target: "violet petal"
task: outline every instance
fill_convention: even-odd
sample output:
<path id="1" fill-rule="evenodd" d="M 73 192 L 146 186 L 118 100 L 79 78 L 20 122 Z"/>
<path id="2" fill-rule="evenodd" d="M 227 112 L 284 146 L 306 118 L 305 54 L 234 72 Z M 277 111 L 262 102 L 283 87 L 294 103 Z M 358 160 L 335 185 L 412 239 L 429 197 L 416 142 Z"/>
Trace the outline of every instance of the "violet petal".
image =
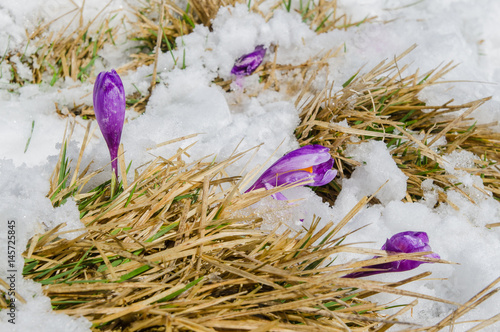
<path id="1" fill-rule="evenodd" d="M 114 69 L 109 72 L 101 72 L 97 77 L 94 85 L 93 100 L 95 116 L 109 150 L 112 162 L 112 169 L 118 177 L 117 168 L 117 157 L 124 121 L 126 104 L 124 88 L 121 79 Z"/>

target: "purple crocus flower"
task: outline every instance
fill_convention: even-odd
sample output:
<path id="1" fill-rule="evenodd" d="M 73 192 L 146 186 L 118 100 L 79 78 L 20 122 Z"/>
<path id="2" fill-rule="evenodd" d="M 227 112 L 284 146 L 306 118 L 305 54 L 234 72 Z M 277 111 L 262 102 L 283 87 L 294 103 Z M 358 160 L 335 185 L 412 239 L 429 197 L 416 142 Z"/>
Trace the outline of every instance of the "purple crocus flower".
<path id="1" fill-rule="evenodd" d="M 121 79 L 113 68 L 110 72 L 101 72 L 97 77 L 94 85 L 93 98 L 94 111 L 98 123 L 109 150 L 112 162 L 112 168 L 118 178 L 117 165 L 117 157 L 125 115 L 125 110 L 126 104 L 124 88 Z"/>
<path id="2" fill-rule="evenodd" d="M 400 253 L 410 253 L 431 251 L 428 235 L 424 232 L 405 231 L 394 235 L 389 239 L 388 239 L 381 249 L 391 252 Z M 379 264 L 368 266 L 365 267 L 367 268 L 380 270 L 378 271 L 355 272 L 344 276 L 346 278 L 356 278 L 368 276 L 381 273 L 394 272 L 399 272 L 411 270 L 426 262 L 405 259 L 402 260 Z M 423 256 L 426 257 L 440 259 L 439 255 L 435 253 Z M 379 257 L 378 255 L 373 258 Z"/>
<path id="3" fill-rule="evenodd" d="M 236 84 L 241 85 L 241 81 L 243 77 L 252 74 L 259 66 L 261 64 L 266 53 L 266 49 L 262 45 L 258 45 L 253 52 L 244 55 L 237 59 L 230 73 L 236 76 Z"/>
<path id="4" fill-rule="evenodd" d="M 334 161 L 329 152 L 329 149 L 320 145 L 308 145 L 290 152 L 285 155 L 278 160 L 266 170 L 246 192 L 261 188 L 270 189 L 280 186 L 290 184 L 294 184 L 316 186 L 321 186 L 331 182 L 338 172 L 332 169 Z M 275 199 L 282 200 L 286 200 L 286 198 L 282 193 L 277 193 L 272 195 Z"/>

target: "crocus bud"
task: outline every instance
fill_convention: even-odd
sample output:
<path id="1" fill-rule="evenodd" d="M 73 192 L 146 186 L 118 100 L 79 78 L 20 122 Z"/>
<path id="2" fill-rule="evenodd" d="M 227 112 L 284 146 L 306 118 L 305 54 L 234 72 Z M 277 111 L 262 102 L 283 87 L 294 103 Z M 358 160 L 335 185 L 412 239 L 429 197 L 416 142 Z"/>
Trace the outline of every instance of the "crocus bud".
<path id="1" fill-rule="evenodd" d="M 94 111 L 99 126 L 109 150 L 112 162 L 112 169 L 118 178 L 117 165 L 117 157 L 125 115 L 125 110 L 126 104 L 124 88 L 121 79 L 114 69 L 110 72 L 101 72 L 97 77 L 94 85 L 93 98 Z"/>
<path id="2" fill-rule="evenodd" d="M 241 81 L 243 77 L 252 74 L 259 66 L 261 64 L 266 53 L 266 49 L 262 45 L 258 45 L 253 52 L 244 55 L 237 59 L 230 73 L 236 76 L 236 83 L 241 87 Z"/>
<path id="3" fill-rule="evenodd" d="M 428 235 L 424 232 L 405 231 L 394 235 L 389 239 L 388 239 L 381 249 L 389 252 L 400 253 L 410 253 L 431 251 L 431 247 L 429 245 Z M 364 272 L 362 271 L 349 274 L 343 277 L 350 278 L 358 278 L 381 273 L 406 271 L 414 269 L 422 264 L 427 262 L 410 260 L 402 260 L 385 263 L 368 266 L 365 268 L 376 269 L 379 271 L 368 271 Z M 426 257 L 440 259 L 439 255 L 435 253 L 423 256 Z M 373 258 L 379 257 L 378 255 Z"/>
<path id="4" fill-rule="evenodd" d="M 329 152 L 329 149 L 320 145 L 308 145 L 295 150 L 288 153 L 279 159 L 264 172 L 246 192 L 261 188 L 270 189 L 280 186 L 291 184 L 300 185 L 321 186 L 331 182 L 338 172 L 332 169 L 334 161 Z M 286 197 L 281 193 L 277 193 L 273 195 L 273 198 L 286 201 Z"/>

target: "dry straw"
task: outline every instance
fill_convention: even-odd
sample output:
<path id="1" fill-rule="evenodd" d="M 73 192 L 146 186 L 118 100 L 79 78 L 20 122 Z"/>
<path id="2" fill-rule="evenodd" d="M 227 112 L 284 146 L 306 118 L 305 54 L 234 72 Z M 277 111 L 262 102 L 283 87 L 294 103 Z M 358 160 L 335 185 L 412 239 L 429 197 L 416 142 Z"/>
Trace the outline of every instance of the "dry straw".
<path id="1" fill-rule="evenodd" d="M 159 157 L 136 170 L 133 183 L 121 186 L 112 198 L 109 182 L 85 193 L 82 188 L 97 172 L 87 174 L 88 167 L 76 176 L 68 168 L 64 146 L 52 180 L 50 196 L 54 205 L 62 204 L 70 195 L 77 202 L 85 228 L 84 233 L 72 240 L 60 238 L 62 225 L 32 238 L 25 253 L 24 276 L 42 284 L 44 293 L 51 298 L 53 308 L 59 312 L 77 316 L 83 315 L 92 322 L 94 330 L 105 331 L 354 331 L 383 330 L 395 324 L 419 328 L 396 317 L 405 310 L 388 317 L 380 313 L 389 306 L 370 302 L 367 298 L 380 292 L 444 302 L 458 306 L 457 314 L 440 324 L 448 327 L 455 319 L 491 295 L 484 291 L 464 307 L 452 302 L 413 292 L 401 290 L 396 287 L 429 276 L 426 272 L 398 283 L 389 284 L 367 280 L 340 278 L 345 274 L 353 272 L 364 266 L 408 258 L 426 261 L 437 261 L 424 257 L 427 253 L 400 254 L 389 256 L 383 251 L 358 248 L 341 244 L 345 238 L 342 228 L 372 198 L 364 197 L 339 225 L 328 224 L 318 229 L 319 219 L 314 220 L 311 228 L 293 236 L 291 230 L 280 234 L 275 231 L 265 232 L 259 229 L 262 220 L 255 216 L 235 218 L 237 212 L 269 195 L 273 191 L 260 191 L 240 194 L 240 177 L 229 177 L 224 170 L 247 152 L 239 153 L 222 162 L 198 161 L 190 163 L 183 162 L 184 148 L 169 158 Z M 334 265 L 330 258 L 345 253 L 382 256 L 369 260 Z M 79 160 L 74 170 L 81 169 Z"/>

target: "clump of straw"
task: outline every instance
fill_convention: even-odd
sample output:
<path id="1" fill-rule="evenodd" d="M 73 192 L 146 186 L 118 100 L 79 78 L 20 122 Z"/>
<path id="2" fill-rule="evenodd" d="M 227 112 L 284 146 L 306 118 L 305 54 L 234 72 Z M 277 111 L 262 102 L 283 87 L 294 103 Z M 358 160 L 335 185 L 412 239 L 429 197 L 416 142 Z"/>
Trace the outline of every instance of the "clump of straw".
<path id="1" fill-rule="evenodd" d="M 449 63 L 442 67 L 423 74 L 416 73 L 404 75 L 409 66 L 398 67 L 398 61 L 412 50 L 413 46 L 392 61 L 381 63 L 365 74 L 356 73 L 345 83 L 340 91 L 333 92 L 331 86 L 327 86 L 321 91 L 312 94 L 307 92 L 308 84 L 295 103 L 301 110 L 301 123 L 296 130 L 296 136 L 301 144 L 320 144 L 330 148 L 339 164 L 339 170 L 342 176 L 349 177 L 357 162 L 344 156 L 344 152 L 348 144 L 358 144 L 370 140 L 380 140 L 386 143 L 396 163 L 408 178 L 406 201 L 411 202 L 421 199 L 423 195 L 422 182 L 427 179 L 432 179 L 434 184 L 440 187 L 438 202 L 446 202 L 454 206 L 447 198 L 447 191 L 452 190 L 458 191 L 474 203 L 473 198 L 463 191 L 455 177 L 445 172 L 443 156 L 456 150 L 465 150 L 475 153 L 478 157 L 473 168 L 464 170 L 471 174 L 482 176 L 486 190 L 475 187 L 488 195 L 487 190 L 492 192 L 495 198 L 500 198 L 500 172 L 496 165 L 499 159 L 500 135 L 492 129 L 495 124 L 478 125 L 468 116 L 491 98 L 486 98 L 460 105 L 452 105 L 452 100 L 442 105 L 427 105 L 418 98 L 419 91 L 435 83 L 454 67 Z M 341 188 L 339 184 L 333 183 L 328 187 L 318 188 L 318 193 L 333 204 Z M 442 137 L 446 138 L 446 144 L 435 148 L 436 142 Z M 346 120 L 349 127 L 335 124 Z"/>
<path id="2" fill-rule="evenodd" d="M 384 251 L 363 249 L 340 244 L 346 236 L 341 229 L 371 199 L 365 196 L 338 226 L 329 223 L 320 229 L 315 219 L 310 229 L 293 236 L 290 230 L 284 233 L 268 232 L 260 230 L 261 219 L 257 217 L 236 218 L 236 212 L 269 195 L 273 191 L 257 191 L 241 194 L 238 185 L 240 178 L 226 175 L 225 168 L 244 155 L 240 153 L 222 162 L 200 161 L 186 163 L 182 157 L 186 150 L 182 149 L 168 159 L 160 157 L 139 168 L 132 183 L 122 183 L 112 196 L 110 184 L 105 183 L 85 193 L 82 188 L 96 172 L 87 175 L 87 168 L 79 174 L 79 160 L 72 175 L 63 147 L 53 180 L 51 198 L 54 205 L 62 204 L 70 195 L 77 202 L 85 228 L 83 234 L 71 240 L 61 238 L 63 225 L 33 237 L 25 253 L 24 276 L 42 284 L 45 294 L 50 297 L 55 311 L 77 316 L 83 315 L 92 322 L 95 330 L 110 331 L 164 330 L 169 331 L 288 330 L 307 331 L 342 330 L 347 327 L 357 331 L 367 331 L 370 327 L 408 324 L 380 314 L 387 306 L 374 303 L 365 298 L 371 295 L 385 292 L 451 303 L 425 295 L 399 290 L 394 287 L 429 275 L 425 273 L 395 284 L 340 278 L 367 265 L 409 258 L 427 261 L 432 260 L 419 253 L 388 256 Z M 326 264 L 332 256 L 347 252 L 381 256 L 375 259 L 340 265 Z"/>

